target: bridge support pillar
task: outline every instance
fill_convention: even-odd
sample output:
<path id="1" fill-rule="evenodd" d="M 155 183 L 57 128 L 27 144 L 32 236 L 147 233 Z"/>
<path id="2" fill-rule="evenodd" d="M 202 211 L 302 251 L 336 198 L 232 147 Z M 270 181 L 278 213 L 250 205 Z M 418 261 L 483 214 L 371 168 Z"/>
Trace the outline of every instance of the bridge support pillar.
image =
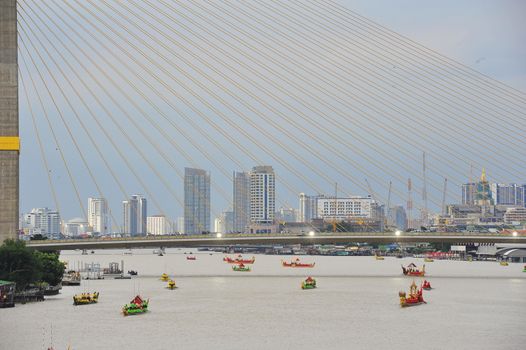
<path id="1" fill-rule="evenodd" d="M 17 238 L 19 214 L 19 152 L 20 148 L 19 135 L 18 85 L 17 40 L 17 0 L 0 0 L 0 243 L 9 238 Z"/>

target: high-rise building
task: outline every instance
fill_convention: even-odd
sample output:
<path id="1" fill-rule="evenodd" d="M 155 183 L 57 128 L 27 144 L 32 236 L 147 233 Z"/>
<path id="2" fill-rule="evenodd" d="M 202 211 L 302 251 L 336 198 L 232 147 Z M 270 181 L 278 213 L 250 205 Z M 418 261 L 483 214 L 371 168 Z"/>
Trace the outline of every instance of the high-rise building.
<path id="1" fill-rule="evenodd" d="M 275 208 L 275 175 L 272 166 L 254 166 L 250 174 L 250 221 L 254 224 L 272 224 L 274 220 Z"/>
<path id="2" fill-rule="evenodd" d="M 199 234 L 210 231 L 210 175 L 203 169 L 185 168 L 184 191 L 184 233 L 189 234 Z"/>
<path id="3" fill-rule="evenodd" d="M 250 174 L 246 172 L 234 172 L 233 177 L 233 232 L 246 232 L 250 219 Z"/>
<path id="4" fill-rule="evenodd" d="M 151 235 L 166 235 L 172 233 L 172 226 L 170 222 L 165 215 L 155 215 L 147 217 L 147 233 Z"/>
<path id="5" fill-rule="evenodd" d="M 94 233 L 104 234 L 108 234 L 110 229 L 110 222 L 109 211 L 107 202 L 105 198 L 93 198 L 89 197 L 88 200 L 88 225 L 91 226 Z"/>
<path id="6" fill-rule="evenodd" d="M 407 217 L 405 209 L 403 206 L 395 206 L 390 209 L 389 213 L 388 222 L 388 226 L 393 226 L 399 229 L 400 230 L 404 230 L 404 232 L 407 228 Z"/>
<path id="7" fill-rule="evenodd" d="M 524 207 L 524 191 L 525 187 L 520 185 L 514 184 L 504 184 L 492 183 L 490 186 L 493 199 L 496 205 L 513 205 L 520 206 Z"/>
<path id="8" fill-rule="evenodd" d="M 299 198 L 298 222 L 310 223 L 313 219 L 317 217 L 317 208 L 316 206 L 317 200 L 321 196 L 309 196 L 304 193 L 300 193 Z"/>
<path id="9" fill-rule="evenodd" d="M 128 234 L 132 236 L 145 236 L 147 232 L 147 203 L 146 199 L 141 195 L 132 195 L 130 199 L 123 201 L 123 216 L 124 220 L 123 231 L 124 234 Z"/>
<path id="10" fill-rule="evenodd" d="M 475 205 L 476 184 L 474 183 L 467 183 L 462 185 L 462 205 L 472 206 Z"/>
<path id="11" fill-rule="evenodd" d="M 33 208 L 30 213 L 24 215 L 24 220 L 23 224 L 28 230 L 29 235 L 33 236 L 34 235 L 39 234 L 46 237 L 50 239 L 56 239 L 60 238 L 61 228 L 61 220 L 59 212 L 48 208 Z"/>

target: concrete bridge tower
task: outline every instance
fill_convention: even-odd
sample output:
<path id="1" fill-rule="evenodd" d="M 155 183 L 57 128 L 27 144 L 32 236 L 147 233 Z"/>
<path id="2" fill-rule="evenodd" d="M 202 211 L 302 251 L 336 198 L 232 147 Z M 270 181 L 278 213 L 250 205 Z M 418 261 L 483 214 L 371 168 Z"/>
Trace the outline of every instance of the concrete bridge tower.
<path id="1" fill-rule="evenodd" d="M 17 0 L 0 0 L 0 243 L 9 238 L 17 238 L 19 211 L 19 152 L 20 148 L 19 133 L 18 88 L 17 38 Z"/>

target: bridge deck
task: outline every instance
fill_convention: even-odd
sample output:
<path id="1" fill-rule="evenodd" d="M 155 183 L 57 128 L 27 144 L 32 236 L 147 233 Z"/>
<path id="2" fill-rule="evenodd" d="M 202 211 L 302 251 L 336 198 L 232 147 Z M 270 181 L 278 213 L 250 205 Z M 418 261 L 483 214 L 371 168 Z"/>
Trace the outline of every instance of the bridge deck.
<path id="1" fill-rule="evenodd" d="M 526 243 L 526 235 L 515 236 L 511 235 L 479 233 L 449 233 L 445 232 L 429 233 L 403 233 L 398 236 L 393 233 L 360 233 L 318 233 L 314 236 L 304 235 L 271 235 L 259 234 L 255 235 L 241 234 L 231 234 L 220 237 L 213 235 L 179 236 L 165 236 L 131 237 L 103 239 L 33 241 L 28 242 L 28 246 L 39 250 L 103 249 L 150 247 L 189 247 L 207 246 L 254 245 L 279 245 L 302 244 L 335 244 L 360 243 L 415 243 L 419 242 L 460 244 L 467 243 Z"/>

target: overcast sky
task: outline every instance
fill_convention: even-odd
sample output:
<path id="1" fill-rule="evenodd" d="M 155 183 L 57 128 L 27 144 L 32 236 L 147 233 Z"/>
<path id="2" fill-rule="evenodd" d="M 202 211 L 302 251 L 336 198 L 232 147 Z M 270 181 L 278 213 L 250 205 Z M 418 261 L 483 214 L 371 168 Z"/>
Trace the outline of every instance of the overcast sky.
<path id="1" fill-rule="evenodd" d="M 93 3 L 118 18 L 107 5 L 125 12 L 131 2 L 40 2 L 27 0 L 20 2 L 23 8 L 21 30 L 25 46 L 29 48 L 77 142 L 119 221 L 123 196 L 113 178 L 49 74 L 54 76 L 120 179 L 127 194 L 148 193 L 133 175 L 111 142 L 117 146 L 151 190 L 149 214 L 164 213 L 172 218 L 182 215 L 183 186 L 181 176 L 185 166 L 208 169 L 212 177 L 212 216 L 231 206 L 231 173 L 260 164 L 274 165 L 277 175 L 277 207 L 298 207 L 297 193 L 332 193 L 336 181 L 342 194 L 368 194 L 364 179 L 368 178 L 379 199 L 386 201 L 388 182 L 393 180 L 392 204 L 403 204 L 407 198 L 407 178 L 412 176 L 415 202 L 419 201 L 422 187 L 422 151 L 428 154 L 428 194 L 434 211 L 441 205 L 443 177 L 449 178 L 447 202 L 459 202 L 461 183 L 478 174 L 486 164 L 490 180 L 526 183 L 524 162 L 505 163 L 511 159 L 525 159 L 526 145 L 514 143 L 523 137 L 519 134 L 503 137 L 491 129 L 516 122 L 525 131 L 524 110 L 515 110 L 513 120 L 501 112 L 483 114 L 503 102 L 498 101 L 479 112 L 477 105 L 450 110 L 463 101 L 455 95 L 431 112 L 417 98 L 419 90 L 395 79 L 420 77 L 394 58 L 380 71 L 364 56 L 353 61 L 355 52 L 362 54 L 349 32 L 339 36 L 328 35 L 334 24 L 321 22 L 319 43 L 299 41 L 277 45 L 282 36 L 272 30 L 293 31 L 295 27 L 268 18 L 279 13 L 273 6 L 288 6 L 289 2 L 231 2 L 238 16 L 246 16 L 245 26 L 229 17 L 229 31 L 236 25 L 254 32 L 243 38 L 253 45 L 254 52 L 218 30 L 228 26 L 209 13 L 195 22 L 205 27 L 210 19 L 214 27 L 205 41 L 198 40 L 191 30 L 179 30 L 191 36 L 186 45 L 182 36 L 174 42 L 155 33 L 152 25 L 127 15 L 154 36 L 149 37 L 138 29 L 110 26 L 123 36 L 136 35 L 130 40 L 147 53 L 140 56 L 125 39 L 123 47 L 160 78 L 152 78 L 97 30 L 110 31 L 102 25 L 81 27 L 73 22 L 89 12 Z M 372 1 L 337 0 L 344 6 L 427 47 L 515 88 L 526 92 L 526 1 L 512 0 Z M 64 218 L 83 216 L 34 90 L 26 72 L 35 79 L 71 170 L 80 185 L 80 195 L 85 207 L 88 196 L 97 196 L 98 192 L 49 98 L 28 55 L 20 48 L 30 69 L 19 60 L 42 138 Z M 21 211 L 26 212 L 34 207 L 54 206 L 34 133 L 25 94 L 20 90 L 22 151 L 21 160 Z M 100 65 L 161 128 L 152 128 L 94 64 Z M 191 26 L 202 3 L 217 14 L 216 1 L 178 4 L 192 9 L 187 19 L 176 18 Z M 42 47 L 37 50 L 48 63 L 45 67 L 31 45 L 42 42 L 58 62 L 63 54 L 72 66 L 55 67 Z M 59 69 L 64 71 L 103 125 L 101 130 Z M 39 34 L 34 25 L 37 15 L 59 36 Z M 339 90 L 326 82 L 340 77 L 320 70 L 317 61 L 326 64 L 330 71 L 342 73 Z M 363 91 L 372 87 L 380 87 L 379 100 L 374 101 Z M 88 74 L 73 55 L 83 56 L 82 49 L 95 60 L 80 59 L 90 70 Z M 255 15 L 271 26 L 251 28 Z M 93 47 L 74 37 L 77 28 Z M 212 91 L 230 104 L 228 108 L 210 95 Z M 124 111 L 136 119 L 140 128 L 133 128 Z M 87 92 L 90 88 L 106 106 L 106 110 Z M 136 91 L 137 87 L 146 92 L 155 107 Z M 218 126 L 234 136 L 230 141 L 218 131 Z M 175 44 L 184 45 L 198 55 L 193 57 Z M 60 12 L 72 13 L 70 5 L 80 11 L 71 18 Z M 187 99 L 195 108 L 174 97 L 174 92 Z M 325 101 L 339 112 L 315 102 L 316 98 Z M 111 63 L 124 72 L 120 77 L 112 71 Z M 436 102 L 432 91 L 424 102 L 432 104 Z M 147 142 L 141 132 L 146 132 L 157 144 Z M 224 88 L 203 77 L 203 73 L 217 80 Z M 65 32 L 54 30 L 53 17 Z M 108 93 L 95 84 L 94 78 L 100 80 Z M 101 39 L 112 52 L 107 52 L 96 39 Z M 384 81 L 386 68 L 394 80 Z M 268 149 L 249 141 L 249 137 L 266 145 Z M 131 68 L 125 68 L 117 59 L 131 63 Z M 108 111 L 116 116 L 116 124 L 108 117 Z M 369 70 L 354 70 L 360 63 Z M 298 13 L 291 4 L 290 17 Z M 58 48 L 46 43 L 47 39 L 52 39 Z M 183 84 L 195 89 L 193 96 Z M 324 112 L 332 121 L 319 118 Z M 75 83 L 84 78 L 88 86 Z M 161 26 L 162 17 L 155 20 L 155 25 Z M 217 125 L 203 121 L 210 117 Z M 453 111 L 461 121 L 452 120 Z M 225 95 L 226 86 L 234 95 Z M 462 123 L 464 117 L 476 120 Z M 203 134 L 196 132 L 196 126 L 202 128 Z M 216 61 L 213 56 L 222 58 L 225 62 Z M 407 94 L 399 98 L 391 93 Z M 163 131 L 173 139 L 164 139 Z M 301 80 L 302 74 L 312 85 Z M 212 103 L 213 111 L 203 101 Z M 132 75 L 137 72 L 144 81 Z M 248 132 L 245 136 L 236 127 Z"/>
<path id="2" fill-rule="evenodd" d="M 375 0 L 371 1 L 351 0 L 338 0 L 339 3 L 368 18 L 468 66 L 523 91 L 526 91 L 526 1 L 520 0 L 442 0 L 438 1 L 424 0 Z"/>

